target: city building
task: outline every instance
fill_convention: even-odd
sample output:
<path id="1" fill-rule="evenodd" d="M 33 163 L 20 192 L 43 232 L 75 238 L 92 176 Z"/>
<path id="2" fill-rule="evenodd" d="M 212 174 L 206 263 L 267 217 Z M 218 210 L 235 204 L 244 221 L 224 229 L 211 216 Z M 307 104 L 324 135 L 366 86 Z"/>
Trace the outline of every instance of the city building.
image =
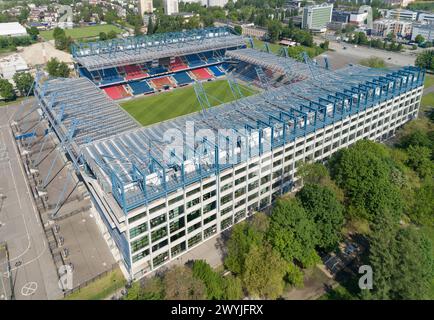
<path id="1" fill-rule="evenodd" d="M 434 24 L 414 24 L 413 27 L 411 38 L 414 41 L 418 35 L 422 35 L 425 40 L 426 41 L 430 41 L 431 43 L 434 39 Z"/>
<path id="2" fill-rule="evenodd" d="M 28 35 L 26 30 L 22 25 L 17 22 L 9 22 L 7 23 L 0 23 L 0 36 L 7 37 L 15 37 L 24 36 Z"/>
<path id="3" fill-rule="evenodd" d="M 398 9 L 400 10 L 395 9 L 391 9 L 386 11 L 385 18 L 395 20 L 416 21 L 418 16 L 418 12 L 409 10 Z"/>
<path id="4" fill-rule="evenodd" d="M 350 23 L 358 26 L 364 24 L 368 16 L 368 13 L 366 12 L 351 12 L 349 20 Z"/>
<path id="5" fill-rule="evenodd" d="M 179 12 L 178 1 L 179 0 L 163 0 L 164 8 L 164 13 L 167 15 L 171 15 Z"/>
<path id="6" fill-rule="evenodd" d="M 413 25 L 411 21 L 400 21 L 388 19 L 380 19 L 382 20 L 377 20 L 373 22 L 373 35 L 385 37 L 389 34 L 393 34 L 402 37 L 406 37 L 412 35 L 412 27 Z"/>
<path id="7" fill-rule="evenodd" d="M 432 13 L 422 12 L 418 14 L 418 16 L 417 21 L 423 24 L 434 24 L 434 13 Z"/>
<path id="8" fill-rule="evenodd" d="M 139 13 L 143 18 L 145 15 L 146 14 L 152 14 L 153 12 L 153 1 L 151 0 L 138 0 L 138 9 Z"/>
<path id="9" fill-rule="evenodd" d="M 333 4 L 323 3 L 324 4 L 308 6 L 304 7 L 303 11 L 302 22 L 302 28 L 308 29 L 317 32 L 325 32 L 326 30 L 327 24 L 331 21 L 333 8 Z"/>
<path id="10" fill-rule="evenodd" d="M 331 21 L 334 22 L 349 23 L 351 14 L 352 13 L 348 12 L 334 10 L 332 12 L 332 17 Z"/>

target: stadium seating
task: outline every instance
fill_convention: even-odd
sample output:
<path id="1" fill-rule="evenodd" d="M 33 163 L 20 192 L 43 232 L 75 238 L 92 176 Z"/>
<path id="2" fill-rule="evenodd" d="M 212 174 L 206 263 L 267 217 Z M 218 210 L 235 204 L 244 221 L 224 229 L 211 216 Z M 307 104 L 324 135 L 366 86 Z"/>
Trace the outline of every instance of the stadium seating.
<path id="1" fill-rule="evenodd" d="M 180 73 L 175 73 L 173 76 L 174 79 L 176 80 L 177 84 L 181 86 L 187 84 L 192 83 L 193 81 L 187 73 L 188 72 L 178 72 Z"/>
<path id="2" fill-rule="evenodd" d="M 122 81 L 124 81 L 124 78 L 120 76 L 116 69 L 117 68 L 109 68 L 101 70 L 100 69 L 99 73 L 101 77 L 100 83 L 103 84 L 107 84 L 114 83 Z"/>
<path id="3" fill-rule="evenodd" d="M 156 66 L 158 67 L 152 67 L 148 68 L 149 74 L 151 75 L 155 75 L 167 72 L 168 70 L 165 68 L 161 66 Z"/>
<path id="4" fill-rule="evenodd" d="M 171 77 L 160 77 L 162 78 L 158 78 L 150 80 L 150 81 L 154 87 L 158 90 L 162 89 L 166 86 L 173 86 L 174 84 L 171 79 Z"/>
<path id="5" fill-rule="evenodd" d="M 93 77 L 91 73 L 85 68 L 79 68 L 78 71 L 80 76 L 82 77 L 86 77 L 91 80 L 93 80 Z"/>
<path id="6" fill-rule="evenodd" d="M 218 66 L 211 66 L 207 68 L 213 73 L 215 77 L 219 77 L 225 75 L 225 71 L 224 73 Z"/>
<path id="7" fill-rule="evenodd" d="M 183 70 L 188 68 L 188 65 L 185 64 L 180 57 L 176 57 L 174 62 L 170 64 L 170 69 L 173 71 Z"/>
<path id="8" fill-rule="evenodd" d="M 126 75 L 125 79 L 128 80 L 136 79 L 146 77 L 148 76 L 148 74 L 142 71 L 142 69 L 137 65 L 128 65 L 124 67 L 126 74 Z"/>
<path id="9" fill-rule="evenodd" d="M 213 78 L 213 77 L 210 73 L 207 68 L 201 68 L 193 70 L 191 72 L 195 77 L 198 80 L 205 80 Z"/>
<path id="10" fill-rule="evenodd" d="M 186 58 L 190 67 L 196 67 L 201 66 L 206 64 L 205 62 L 201 60 L 199 56 L 197 54 L 193 54 L 191 55 L 187 55 Z"/>
<path id="11" fill-rule="evenodd" d="M 114 86 L 103 88 L 107 95 L 114 100 L 121 99 L 126 97 L 130 95 L 128 93 L 125 89 L 123 85 L 116 85 L 118 86 Z"/>
<path id="12" fill-rule="evenodd" d="M 147 81 L 145 80 L 141 81 L 136 81 L 129 83 L 129 85 L 134 95 L 145 94 L 149 93 L 154 92 L 154 89 L 150 87 Z"/>

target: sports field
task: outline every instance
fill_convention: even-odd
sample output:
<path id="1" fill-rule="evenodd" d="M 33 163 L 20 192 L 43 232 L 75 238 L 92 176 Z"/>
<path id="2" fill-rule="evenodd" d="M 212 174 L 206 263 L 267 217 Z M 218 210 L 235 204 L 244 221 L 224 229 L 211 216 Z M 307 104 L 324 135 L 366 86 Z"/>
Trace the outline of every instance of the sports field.
<path id="1" fill-rule="evenodd" d="M 179 88 L 169 92 L 139 98 L 122 103 L 121 106 L 133 117 L 144 126 L 159 122 L 198 111 L 202 110 L 200 106 L 192 86 L 183 88 Z M 204 88 L 208 96 L 209 101 L 212 106 L 218 105 L 222 102 L 229 102 L 235 99 L 226 80 L 219 80 L 217 81 L 203 83 Z M 239 85 L 244 96 L 248 96 L 253 94 L 258 91 L 252 92 L 253 88 L 249 88 Z"/>
<path id="2" fill-rule="evenodd" d="M 66 37 L 71 36 L 74 40 L 79 39 L 83 39 L 87 38 L 98 37 L 100 32 L 104 32 L 107 33 L 114 30 L 117 34 L 122 33 L 122 30 L 114 25 L 107 24 L 105 25 L 99 25 L 83 27 L 76 28 L 70 29 L 65 29 Z M 45 40 L 53 40 L 53 30 L 48 30 L 46 31 L 41 31 L 40 34 Z"/>

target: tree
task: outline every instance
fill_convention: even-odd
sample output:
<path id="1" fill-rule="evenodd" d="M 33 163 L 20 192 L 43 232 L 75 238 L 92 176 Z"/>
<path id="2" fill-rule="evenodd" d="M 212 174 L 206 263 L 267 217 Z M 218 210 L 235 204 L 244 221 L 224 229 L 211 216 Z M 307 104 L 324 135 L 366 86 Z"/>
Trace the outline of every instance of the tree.
<path id="1" fill-rule="evenodd" d="M 367 140 L 360 140 L 347 149 L 342 149 L 333 155 L 328 164 L 330 169 L 331 176 L 344 191 L 349 213 L 355 216 L 373 221 L 376 214 L 383 211 L 388 210 L 394 213 L 398 220 L 403 210 L 403 206 L 398 187 L 392 181 L 392 168 L 395 166 L 386 147 L 377 143 Z"/>
<path id="2" fill-rule="evenodd" d="M 34 77 L 29 73 L 16 73 L 13 77 L 17 90 L 20 92 L 21 96 L 26 96 L 30 93 L 31 94 L 30 90 L 32 86 L 34 81 Z"/>
<path id="3" fill-rule="evenodd" d="M 425 38 L 421 35 L 420 34 L 415 37 L 415 42 L 419 44 L 419 45 L 423 43 L 424 41 L 425 43 Z"/>
<path id="4" fill-rule="evenodd" d="M 100 32 L 99 35 L 99 40 L 102 41 L 107 40 L 107 38 L 108 38 L 106 33 L 104 32 Z"/>
<path id="5" fill-rule="evenodd" d="M 373 289 L 372 296 L 377 299 L 388 299 L 390 295 L 390 291 L 394 285 L 391 281 L 392 275 L 394 271 L 394 255 L 391 249 L 393 248 L 397 229 L 397 223 L 388 211 L 383 211 L 376 215 L 374 222 L 372 225 L 372 232 L 370 236 L 369 263 L 373 270 Z"/>
<path id="6" fill-rule="evenodd" d="M 393 285 L 391 298 L 404 300 L 413 299 L 417 300 L 422 299 L 429 299 L 429 294 L 434 274 L 434 260 L 432 252 L 432 245 L 429 239 L 422 233 L 414 227 L 410 227 L 399 230 L 396 237 L 396 248 L 394 251 L 395 267 L 392 276 Z"/>
<path id="7" fill-rule="evenodd" d="M 37 38 L 39 34 L 39 30 L 35 27 L 34 26 L 32 27 L 28 29 L 27 28 L 27 33 L 31 36 L 32 40 L 37 40 Z"/>
<path id="8" fill-rule="evenodd" d="M 152 35 L 154 32 L 154 23 L 152 18 L 149 18 L 149 21 L 147 27 L 147 33 L 148 35 Z"/>
<path id="9" fill-rule="evenodd" d="M 244 269 L 244 263 L 247 255 L 250 249 L 254 245 L 260 245 L 263 239 L 263 235 L 259 232 L 255 230 L 245 222 L 241 222 L 233 227 L 229 240 L 227 244 L 227 255 L 224 262 L 225 266 L 232 272 L 236 274 L 241 274 Z"/>
<path id="10" fill-rule="evenodd" d="M 243 34 L 242 33 L 242 27 L 238 25 L 237 24 L 234 28 L 234 31 L 239 35 Z"/>
<path id="11" fill-rule="evenodd" d="M 223 299 L 226 300 L 240 300 L 243 296 L 242 284 L 240 279 L 231 275 L 229 275 L 223 278 L 224 293 L 224 295 Z"/>
<path id="12" fill-rule="evenodd" d="M 302 271 L 293 263 L 289 263 L 287 267 L 285 278 L 285 281 L 294 287 L 301 288 L 304 286 L 304 275 Z"/>
<path id="13" fill-rule="evenodd" d="M 424 178 L 429 176 L 433 176 L 434 169 L 434 165 L 431 159 L 431 149 L 423 146 L 416 146 L 410 145 L 407 150 L 408 158 L 406 164 L 411 168 L 416 171 L 421 178 Z"/>
<path id="14" fill-rule="evenodd" d="M 320 260 L 315 251 L 315 247 L 318 243 L 318 232 L 314 222 L 308 215 L 304 209 L 296 199 L 281 199 L 277 201 L 270 218 L 270 226 L 267 234 L 267 238 L 275 250 L 280 253 L 283 258 L 288 262 L 292 262 L 296 260 L 306 267 L 312 266 Z"/>
<path id="15" fill-rule="evenodd" d="M 274 20 L 269 20 L 267 25 L 268 33 L 271 42 L 274 42 L 278 40 L 282 31 L 282 25 L 280 21 Z"/>
<path id="16" fill-rule="evenodd" d="M 434 226 L 434 184 L 432 179 L 427 179 L 418 190 L 414 193 L 417 194 L 413 205 L 410 210 L 409 215 L 412 221 L 417 224 L 422 225 L 430 226 Z"/>
<path id="17" fill-rule="evenodd" d="M 203 282 L 205 286 L 208 299 L 222 299 L 224 296 L 224 285 L 221 277 L 217 273 L 213 271 L 209 264 L 203 260 L 195 260 L 192 267 L 193 276 L 197 279 Z"/>
<path id="18" fill-rule="evenodd" d="M 56 58 L 51 58 L 47 63 L 46 68 L 50 76 L 57 77 L 65 77 L 65 78 L 69 76 L 70 70 L 68 66 L 65 62 L 61 62 Z"/>
<path id="19" fill-rule="evenodd" d="M 160 300 L 164 299 L 164 290 L 163 283 L 161 278 L 156 276 L 151 278 L 146 278 L 142 281 L 134 282 L 132 286 L 128 289 L 126 297 L 123 299 L 128 300 Z"/>
<path id="20" fill-rule="evenodd" d="M 287 268 L 286 262 L 282 259 L 278 253 L 273 250 L 270 246 L 255 245 L 250 248 L 245 261 L 245 268 L 242 277 L 244 285 L 250 296 L 263 298 L 266 299 L 275 299 L 280 296 L 284 288 L 284 283 L 283 278 Z"/>
<path id="21" fill-rule="evenodd" d="M 420 53 L 418 53 L 415 61 L 415 65 L 426 69 L 433 70 L 434 66 L 433 60 L 434 56 L 434 50 L 425 50 Z"/>
<path id="22" fill-rule="evenodd" d="M 206 298 L 206 288 L 203 282 L 193 277 L 192 270 L 184 266 L 175 266 L 167 271 L 164 277 L 165 297 L 168 300 L 200 300 Z"/>
<path id="23" fill-rule="evenodd" d="M 112 30 L 108 32 L 107 35 L 107 39 L 115 39 L 117 37 L 117 33 L 113 30 Z"/>
<path id="24" fill-rule="evenodd" d="M 15 98 L 15 94 L 13 86 L 8 80 L 4 79 L 0 79 L 0 95 L 3 99 L 7 101 L 10 100 L 14 100 Z"/>
<path id="25" fill-rule="evenodd" d="M 340 204 L 332 190 L 326 187 L 316 184 L 307 184 L 297 194 L 297 196 L 308 215 L 314 221 L 319 234 L 318 241 L 318 246 L 323 249 L 330 251 L 336 247 L 341 238 L 341 231 L 344 221 L 343 210 L 343 206 Z"/>
<path id="26" fill-rule="evenodd" d="M 63 36 L 67 36 L 66 35 L 65 31 L 61 28 L 59 27 L 57 27 L 53 29 L 53 33 L 52 34 L 54 39 L 56 39 Z"/>

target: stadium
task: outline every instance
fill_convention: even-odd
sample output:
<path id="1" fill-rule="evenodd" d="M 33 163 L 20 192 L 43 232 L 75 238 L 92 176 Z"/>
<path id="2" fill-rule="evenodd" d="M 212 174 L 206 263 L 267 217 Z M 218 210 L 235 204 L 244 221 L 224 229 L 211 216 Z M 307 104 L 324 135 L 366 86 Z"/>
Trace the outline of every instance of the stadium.
<path id="1" fill-rule="evenodd" d="M 333 153 L 362 139 L 382 141 L 392 137 L 397 129 L 418 115 L 425 71 L 415 67 L 405 67 L 397 69 L 375 69 L 354 65 L 332 71 L 304 57 L 304 63 L 287 57 L 283 49 L 281 56 L 247 46 L 248 41 L 227 28 L 212 28 L 175 33 L 136 37 L 103 42 L 79 44 L 71 49 L 79 77 L 63 79 L 38 75 L 34 87 L 36 104 L 24 113 L 34 112 L 49 123 L 48 128 L 36 133 L 42 141 L 49 130 L 54 133 L 65 156 L 85 185 L 107 233 L 112 252 L 130 279 L 138 279 L 154 271 L 253 214 L 270 206 L 277 197 L 299 187 L 297 168 L 301 162 L 327 161 Z M 192 84 L 200 108 L 197 112 L 143 127 L 115 101 L 153 94 Z M 225 78 L 234 100 L 211 108 L 210 97 L 202 82 Z M 240 87 L 250 88 L 254 94 L 245 96 Z M 19 129 L 23 116 L 16 116 L 16 124 Z M 18 129 L 22 141 L 26 139 L 25 131 Z"/>

